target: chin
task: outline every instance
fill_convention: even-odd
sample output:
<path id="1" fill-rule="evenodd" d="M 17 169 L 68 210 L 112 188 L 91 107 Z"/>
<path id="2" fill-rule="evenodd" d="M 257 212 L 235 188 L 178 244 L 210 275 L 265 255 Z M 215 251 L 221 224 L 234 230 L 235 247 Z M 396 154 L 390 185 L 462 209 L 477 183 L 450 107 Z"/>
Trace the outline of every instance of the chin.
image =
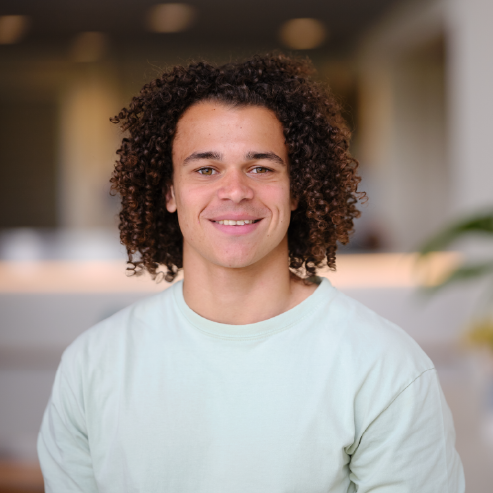
<path id="1" fill-rule="evenodd" d="M 257 252 L 252 252 L 251 250 L 246 252 L 223 252 L 215 250 L 211 259 L 209 256 L 209 260 L 216 265 L 223 267 L 230 268 L 238 269 L 248 267 L 255 263 L 259 260 Z"/>
<path id="2" fill-rule="evenodd" d="M 254 264 L 256 260 L 242 257 L 240 258 L 236 257 L 228 258 L 215 259 L 214 263 L 219 266 L 227 268 L 238 269 L 249 267 L 250 265 Z"/>

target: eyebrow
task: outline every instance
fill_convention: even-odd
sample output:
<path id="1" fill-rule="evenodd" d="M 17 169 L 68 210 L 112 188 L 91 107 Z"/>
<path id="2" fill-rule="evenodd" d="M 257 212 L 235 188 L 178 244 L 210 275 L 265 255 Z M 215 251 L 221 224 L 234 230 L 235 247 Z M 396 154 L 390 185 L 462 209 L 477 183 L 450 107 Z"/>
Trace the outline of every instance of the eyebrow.
<path id="1" fill-rule="evenodd" d="M 192 161 L 201 160 L 210 160 L 221 161 L 223 157 L 220 153 L 212 151 L 209 151 L 205 152 L 195 152 L 190 155 L 183 161 L 183 165 L 185 165 L 190 162 Z"/>
<path id="2" fill-rule="evenodd" d="M 213 151 L 207 151 L 205 152 L 195 152 L 190 155 L 183 161 L 183 165 L 185 165 L 192 161 L 203 160 L 209 160 L 222 161 L 224 157 L 220 153 Z M 286 165 L 283 159 L 276 154 L 272 152 L 251 152 L 246 153 L 246 159 L 250 161 L 251 160 L 266 160 L 275 162 L 282 165 Z"/>
<path id="3" fill-rule="evenodd" d="M 285 163 L 282 158 L 278 156 L 278 155 L 272 152 L 259 153 L 257 152 L 249 152 L 246 156 L 247 161 L 248 160 L 267 160 L 272 161 L 278 164 L 285 165 Z"/>

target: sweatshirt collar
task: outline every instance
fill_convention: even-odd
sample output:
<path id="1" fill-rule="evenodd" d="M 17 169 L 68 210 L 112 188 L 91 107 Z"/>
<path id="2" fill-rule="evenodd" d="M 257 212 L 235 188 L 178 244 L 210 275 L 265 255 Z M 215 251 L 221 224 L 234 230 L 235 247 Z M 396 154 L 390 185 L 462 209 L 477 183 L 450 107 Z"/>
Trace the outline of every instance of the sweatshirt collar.
<path id="1" fill-rule="evenodd" d="M 183 294 L 183 281 L 179 281 L 172 288 L 175 301 L 180 311 L 191 324 L 198 329 L 208 335 L 221 338 L 244 340 L 265 337 L 270 335 L 287 329 L 292 326 L 297 324 L 301 319 L 310 314 L 321 305 L 327 303 L 333 299 L 337 292 L 328 279 L 321 277 L 321 281 L 315 291 L 308 297 L 296 306 L 285 312 L 272 318 L 251 324 L 241 325 L 233 325 L 220 323 L 209 320 L 201 316 L 195 312 L 186 304 Z"/>

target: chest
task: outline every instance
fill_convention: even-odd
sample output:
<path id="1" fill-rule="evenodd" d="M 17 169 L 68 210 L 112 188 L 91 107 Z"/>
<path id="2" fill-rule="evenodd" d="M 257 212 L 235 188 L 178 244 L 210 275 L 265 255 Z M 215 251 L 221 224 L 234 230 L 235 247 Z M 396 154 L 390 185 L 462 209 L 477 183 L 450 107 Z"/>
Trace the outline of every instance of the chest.
<path id="1" fill-rule="evenodd" d="M 108 378 L 102 377 L 97 398 L 92 399 L 88 426 L 90 443 L 102 492 L 104 484 L 115 483 L 116 470 L 125 471 L 125 485 L 118 485 L 125 492 L 130 484 L 135 491 L 162 490 L 181 492 L 235 491 L 304 492 L 338 491 L 337 485 L 347 489 L 347 471 L 349 459 L 344 450 L 354 441 L 354 427 L 350 400 L 341 381 L 328 364 L 271 352 L 267 355 L 240 352 L 219 354 L 175 351 L 158 360 L 139 361 Z"/>

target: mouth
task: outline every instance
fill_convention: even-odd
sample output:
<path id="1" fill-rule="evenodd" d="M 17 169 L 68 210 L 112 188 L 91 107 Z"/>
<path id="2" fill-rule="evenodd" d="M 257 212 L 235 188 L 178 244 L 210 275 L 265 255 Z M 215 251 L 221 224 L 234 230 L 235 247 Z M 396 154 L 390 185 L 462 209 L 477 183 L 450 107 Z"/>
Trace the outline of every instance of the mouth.
<path id="1" fill-rule="evenodd" d="M 226 219 L 222 220 L 218 220 L 216 221 L 212 220 L 212 222 L 223 225 L 232 226 L 242 226 L 252 224 L 254 224 L 260 221 L 262 219 L 248 220 L 235 220 Z"/>
<path id="2" fill-rule="evenodd" d="M 218 230 L 221 234 L 230 235 L 234 237 L 242 236 L 251 234 L 258 229 L 259 225 L 263 218 L 254 219 L 252 218 L 231 219 L 227 218 L 217 218 L 216 220 L 210 219 L 210 222 L 216 230 Z"/>

